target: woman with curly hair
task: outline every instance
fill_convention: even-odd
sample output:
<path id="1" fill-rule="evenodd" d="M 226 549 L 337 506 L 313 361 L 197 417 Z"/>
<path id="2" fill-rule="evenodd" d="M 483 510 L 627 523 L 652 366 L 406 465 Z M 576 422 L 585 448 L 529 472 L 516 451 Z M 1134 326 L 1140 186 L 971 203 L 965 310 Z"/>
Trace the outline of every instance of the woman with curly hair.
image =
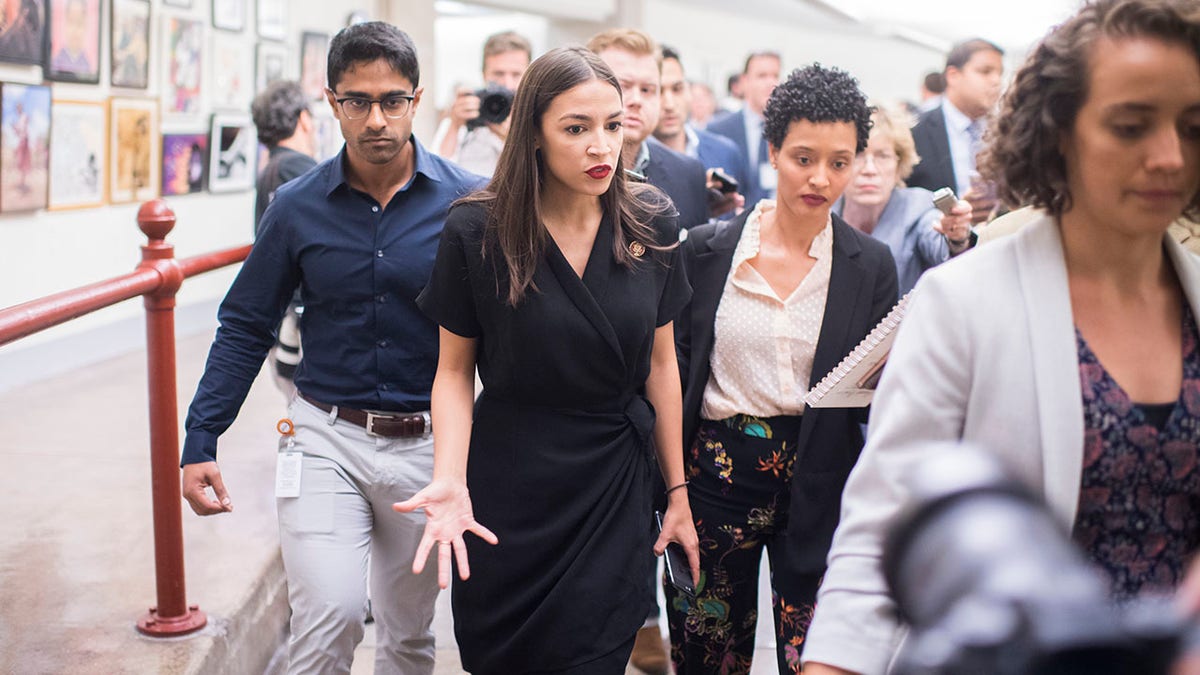
<path id="1" fill-rule="evenodd" d="M 889 520 L 910 501 L 902 477 L 943 442 L 961 441 L 995 454 L 1038 490 L 1084 552 L 1106 574 L 1115 600 L 1176 587 L 1200 541 L 1200 354 L 1196 318 L 1200 313 L 1200 262 L 1165 233 L 1172 220 L 1200 206 L 1200 3 L 1195 0 L 1100 0 L 1086 5 L 1036 46 L 1006 95 L 985 164 L 1009 204 L 1031 204 L 1046 212 L 1020 232 L 927 272 L 918 284 L 874 400 L 869 441 L 844 493 L 844 509 L 804 655 L 808 673 L 886 671 L 899 627 L 880 567 L 880 551 Z"/>
<path id="2" fill-rule="evenodd" d="M 765 548 L 770 560 L 779 671 L 795 672 L 832 533 L 838 521 L 840 490 L 861 449 L 865 409 L 805 409 L 801 397 L 863 338 L 897 300 L 897 273 L 888 246 L 850 227 L 830 210 L 851 179 L 855 157 L 867 144 L 871 112 L 856 81 L 845 72 L 815 65 L 796 71 L 773 92 L 765 108 L 764 134 L 771 163 L 778 173 L 777 200 L 763 200 L 734 220 L 690 229 L 682 254 L 695 294 L 678 322 L 678 348 L 684 380 L 684 439 L 689 498 L 701 543 L 701 574 L 694 599 L 666 586 L 673 658 L 678 673 L 747 673 L 753 655 L 759 566 Z"/>

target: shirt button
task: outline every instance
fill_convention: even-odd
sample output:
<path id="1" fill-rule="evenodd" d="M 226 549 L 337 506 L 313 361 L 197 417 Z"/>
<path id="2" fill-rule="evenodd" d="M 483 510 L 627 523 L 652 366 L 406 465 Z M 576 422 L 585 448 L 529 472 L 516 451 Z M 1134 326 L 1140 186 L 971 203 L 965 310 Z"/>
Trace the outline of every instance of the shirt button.
<path id="1" fill-rule="evenodd" d="M 386 302 L 386 295 L 384 294 L 379 294 L 376 299 L 378 303 L 382 304 Z"/>
<path id="2" fill-rule="evenodd" d="M 376 251 L 376 257 L 380 258 L 384 257 L 384 250 L 380 249 Z"/>
<path id="3" fill-rule="evenodd" d="M 381 348 L 385 348 L 389 345 L 389 341 L 386 339 L 381 339 L 377 341 L 377 345 Z"/>
<path id="4" fill-rule="evenodd" d="M 376 212 L 375 213 L 379 212 L 379 206 L 375 205 L 377 206 L 372 206 L 372 212 Z"/>
<path id="5" fill-rule="evenodd" d="M 385 392 L 390 390 L 390 385 L 386 383 L 384 383 L 380 385 L 380 389 Z"/>

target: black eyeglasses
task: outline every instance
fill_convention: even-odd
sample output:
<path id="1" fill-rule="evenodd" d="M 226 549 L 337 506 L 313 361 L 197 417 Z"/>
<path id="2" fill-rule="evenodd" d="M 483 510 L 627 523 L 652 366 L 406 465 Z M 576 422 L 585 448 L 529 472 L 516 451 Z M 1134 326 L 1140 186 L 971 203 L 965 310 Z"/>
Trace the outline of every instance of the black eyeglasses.
<path id="1" fill-rule="evenodd" d="M 372 105 L 378 103 L 383 114 L 389 118 L 399 118 L 404 116 L 408 111 L 415 95 L 394 94 L 380 99 L 373 99 L 361 97 L 351 97 L 335 98 L 336 102 L 340 107 L 344 115 L 349 119 L 354 120 L 363 118 L 370 114 Z"/>

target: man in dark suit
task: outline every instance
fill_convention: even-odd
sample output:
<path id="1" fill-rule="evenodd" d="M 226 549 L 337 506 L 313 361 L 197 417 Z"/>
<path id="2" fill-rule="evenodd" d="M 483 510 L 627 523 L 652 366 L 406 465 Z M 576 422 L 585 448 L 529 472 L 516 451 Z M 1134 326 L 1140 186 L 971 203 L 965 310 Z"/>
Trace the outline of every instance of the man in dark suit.
<path id="1" fill-rule="evenodd" d="M 738 147 L 730 139 L 693 127 L 688 120 L 691 103 L 691 89 L 685 77 L 679 54 L 673 48 L 662 46 L 661 114 L 653 135 L 657 140 L 672 150 L 697 159 L 703 164 L 706 170 L 719 170 L 737 181 L 739 186 L 746 184 L 745 161 Z M 736 191 L 731 193 L 722 193 L 717 182 L 711 179 L 708 183 L 711 211 L 714 216 L 720 216 L 742 205 L 743 201 Z"/>
<path id="2" fill-rule="evenodd" d="M 977 38 L 958 43 L 948 54 L 944 73 L 946 84 L 941 105 L 922 114 L 913 129 L 913 136 L 920 159 L 906 185 L 935 191 L 948 186 L 972 204 L 976 222 L 986 221 L 996 205 L 994 190 L 979 181 L 976 171 L 976 156 L 981 149 L 987 116 L 999 98 L 1003 69 L 1002 50 L 993 43 Z"/>
<path id="3" fill-rule="evenodd" d="M 622 158 L 624 166 L 667 194 L 679 212 L 679 226 L 686 229 L 709 220 L 705 168 L 699 161 L 672 150 L 650 137 L 660 117 L 661 59 L 657 45 L 648 35 L 631 29 L 613 29 L 594 36 L 586 45 L 610 66 L 621 85 L 624 105 L 624 139 Z"/>
<path id="4" fill-rule="evenodd" d="M 745 104 L 740 111 L 709 124 L 708 131 L 724 136 L 736 144 L 745 158 L 744 173 L 746 180 L 741 190 L 747 209 L 751 209 L 762 198 L 775 198 L 775 172 L 771 167 L 765 141 L 762 136 L 763 111 L 770 95 L 779 81 L 782 61 L 776 52 L 754 52 L 746 60 L 741 78 Z"/>

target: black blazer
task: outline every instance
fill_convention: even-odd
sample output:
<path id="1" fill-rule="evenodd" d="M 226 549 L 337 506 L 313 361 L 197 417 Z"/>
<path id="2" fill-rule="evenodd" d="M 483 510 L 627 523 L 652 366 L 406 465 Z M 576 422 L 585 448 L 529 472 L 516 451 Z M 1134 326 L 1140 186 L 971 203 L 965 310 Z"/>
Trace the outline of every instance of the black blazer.
<path id="1" fill-rule="evenodd" d="M 949 187 L 957 192 L 958 190 L 942 105 L 921 114 L 912 130 L 917 153 L 921 159 L 906 182 L 909 187 L 919 187 L 934 191 L 944 187 Z"/>
<path id="2" fill-rule="evenodd" d="M 797 442 L 797 460 L 792 483 L 788 538 L 796 558 L 806 571 L 821 572 L 839 516 L 842 487 L 861 450 L 863 441 L 860 425 L 866 422 L 867 408 L 805 409 Z M 824 316 L 814 357 L 810 387 L 837 365 L 890 310 L 898 298 L 897 271 L 888 246 L 850 227 L 838 215 L 832 215 L 833 257 Z M 698 430 L 703 392 L 710 375 L 715 316 L 731 266 L 733 256 L 750 210 L 733 219 L 690 229 L 683 245 L 682 259 L 693 289 L 692 299 L 674 324 L 684 389 L 683 400 L 684 448 L 690 448 Z"/>
<path id="3" fill-rule="evenodd" d="M 685 229 L 705 222 L 709 219 L 705 168 L 698 160 L 672 150 L 650 136 L 647 141 L 649 153 L 649 163 L 646 168 L 647 182 L 665 192 L 674 204 L 679 214 L 678 225 Z"/>

